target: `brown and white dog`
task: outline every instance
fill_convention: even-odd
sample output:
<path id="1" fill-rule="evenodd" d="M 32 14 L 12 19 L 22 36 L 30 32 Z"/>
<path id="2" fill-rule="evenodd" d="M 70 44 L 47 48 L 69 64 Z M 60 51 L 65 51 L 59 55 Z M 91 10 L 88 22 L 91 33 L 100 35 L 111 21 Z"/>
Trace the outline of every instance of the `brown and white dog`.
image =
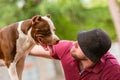
<path id="1" fill-rule="evenodd" d="M 55 28 L 53 23 L 51 19 L 50 20 L 50 15 L 44 16 L 36 15 L 30 19 L 18 22 L 10 25 L 1 29 L 0 30 L 0 66 L 7 66 L 9 74 L 10 74 L 11 80 L 21 80 L 23 68 L 24 66 L 25 57 L 29 52 L 29 51 L 35 44 L 39 44 L 46 49 L 48 44 L 50 46 L 56 44 L 59 42 L 59 39 L 55 33 Z"/>

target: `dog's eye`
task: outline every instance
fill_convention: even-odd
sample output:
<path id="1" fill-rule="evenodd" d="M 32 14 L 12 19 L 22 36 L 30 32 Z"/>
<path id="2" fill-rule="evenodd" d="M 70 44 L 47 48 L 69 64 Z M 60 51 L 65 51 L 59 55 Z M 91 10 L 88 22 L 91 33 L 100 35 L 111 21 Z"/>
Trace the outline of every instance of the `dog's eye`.
<path id="1" fill-rule="evenodd" d="M 51 35 L 51 31 L 37 31 L 37 34 L 41 34 L 41 37 L 46 37 Z"/>

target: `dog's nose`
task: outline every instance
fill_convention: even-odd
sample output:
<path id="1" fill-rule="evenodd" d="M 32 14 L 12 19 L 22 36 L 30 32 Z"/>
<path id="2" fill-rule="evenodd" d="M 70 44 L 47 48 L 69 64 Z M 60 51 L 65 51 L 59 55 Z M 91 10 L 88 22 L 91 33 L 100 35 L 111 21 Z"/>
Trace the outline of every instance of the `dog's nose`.
<path id="1" fill-rule="evenodd" d="M 59 43 L 60 40 L 56 40 L 56 44 Z"/>

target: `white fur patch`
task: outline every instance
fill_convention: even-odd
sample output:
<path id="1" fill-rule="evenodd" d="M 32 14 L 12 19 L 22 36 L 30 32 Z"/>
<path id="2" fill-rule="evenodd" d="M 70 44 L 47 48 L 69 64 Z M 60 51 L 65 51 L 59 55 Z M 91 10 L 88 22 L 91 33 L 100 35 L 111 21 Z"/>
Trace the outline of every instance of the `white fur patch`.
<path id="1" fill-rule="evenodd" d="M 54 35 L 55 35 L 54 31 L 53 31 L 55 28 L 53 23 L 51 19 L 46 16 L 43 16 L 42 18 L 47 21 L 50 26 L 50 28 L 53 36 Z"/>
<path id="2" fill-rule="evenodd" d="M 51 19 L 46 16 L 43 16 L 42 18 L 47 21 L 52 29 L 54 29 L 55 28 L 53 23 Z"/>
<path id="3" fill-rule="evenodd" d="M 52 36 L 53 40 L 55 39 L 59 39 L 57 35 L 56 36 L 54 29 L 55 31 L 55 27 L 51 19 L 46 16 L 43 16 L 42 18 L 47 21 L 50 26 L 51 31 L 52 33 L 51 38 Z"/>
<path id="4" fill-rule="evenodd" d="M 28 49 L 29 51 L 30 46 L 31 48 L 33 43 L 33 39 L 32 39 L 30 34 L 31 30 L 31 27 L 29 30 L 27 35 L 22 32 L 21 27 L 23 21 L 21 21 L 20 23 L 19 21 L 18 30 L 17 28 L 19 35 L 19 39 L 18 37 L 17 41 L 16 45 L 17 43 L 17 48 L 16 53 L 17 51 L 15 58 L 16 63 L 24 54 L 25 56 L 25 53 Z"/>
<path id="5" fill-rule="evenodd" d="M 19 80 L 18 77 L 16 69 L 16 63 L 11 63 L 9 69 L 8 70 L 11 80 Z"/>
<path id="6" fill-rule="evenodd" d="M 4 60 L 0 59 L 0 66 L 5 66 L 5 64 Z"/>
<path id="7" fill-rule="evenodd" d="M 27 50 L 28 52 L 31 48 L 32 46 L 33 48 L 33 39 L 31 37 L 31 33 L 30 35 L 31 31 L 31 28 L 29 29 L 28 34 L 24 34 L 21 29 L 21 24 L 22 26 L 23 21 L 22 21 L 18 23 L 18 28 L 17 28 L 19 36 L 16 42 L 16 54 L 14 60 L 10 65 L 9 70 L 8 68 L 9 75 L 10 73 L 11 80 L 19 80 L 18 77 L 16 69 L 16 64 L 23 56 L 27 55 Z"/>

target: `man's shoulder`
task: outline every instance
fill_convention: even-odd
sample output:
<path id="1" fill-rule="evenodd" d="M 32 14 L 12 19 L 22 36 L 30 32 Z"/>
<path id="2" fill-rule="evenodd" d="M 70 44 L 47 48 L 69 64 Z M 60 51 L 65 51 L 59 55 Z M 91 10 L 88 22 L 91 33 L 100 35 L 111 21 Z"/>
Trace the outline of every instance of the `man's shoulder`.
<path id="1" fill-rule="evenodd" d="M 108 52 L 108 53 L 103 56 L 102 59 L 102 63 L 104 64 L 102 70 L 101 71 L 102 75 L 100 76 L 102 76 L 102 80 L 110 80 L 108 79 L 113 80 L 118 80 L 118 78 L 117 79 L 114 79 L 115 77 L 116 74 L 117 76 L 116 76 L 117 78 L 118 76 L 120 79 L 120 76 L 119 76 L 118 75 L 119 74 L 120 75 L 120 69 L 120 65 L 117 60 L 112 54 Z"/>
<path id="2" fill-rule="evenodd" d="M 120 65 L 117 59 L 109 52 L 107 52 L 101 59 L 107 64 L 112 65 L 116 65 L 120 66 Z"/>

